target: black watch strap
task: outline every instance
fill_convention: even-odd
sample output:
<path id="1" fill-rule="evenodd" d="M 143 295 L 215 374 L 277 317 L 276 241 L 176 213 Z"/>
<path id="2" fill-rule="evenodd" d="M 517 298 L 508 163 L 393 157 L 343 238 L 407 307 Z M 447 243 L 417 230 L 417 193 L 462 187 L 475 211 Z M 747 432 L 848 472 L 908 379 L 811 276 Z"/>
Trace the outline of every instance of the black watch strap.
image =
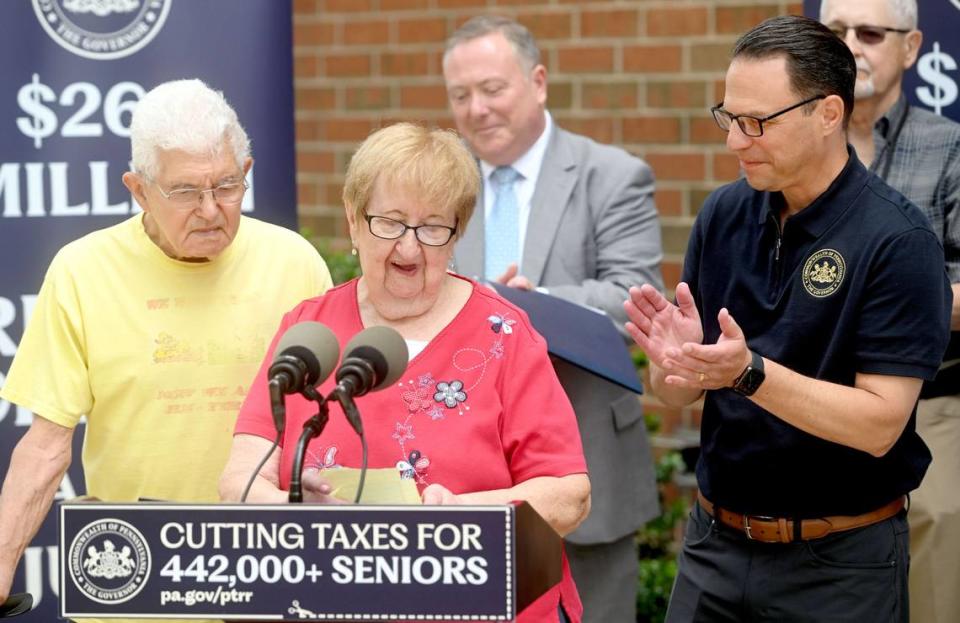
<path id="1" fill-rule="evenodd" d="M 738 393 L 745 396 L 750 396 L 754 394 L 763 382 L 765 378 L 763 359 L 757 352 L 751 350 L 751 362 L 733 382 L 732 389 Z"/>

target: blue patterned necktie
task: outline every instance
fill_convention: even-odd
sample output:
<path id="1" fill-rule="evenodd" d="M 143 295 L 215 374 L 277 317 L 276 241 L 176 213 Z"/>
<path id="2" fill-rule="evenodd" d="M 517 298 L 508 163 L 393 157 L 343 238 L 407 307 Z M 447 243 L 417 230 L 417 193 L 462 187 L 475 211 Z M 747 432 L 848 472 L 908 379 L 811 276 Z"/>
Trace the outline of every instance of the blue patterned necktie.
<path id="1" fill-rule="evenodd" d="M 520 263 L 519 224 L 519 208 L 513 185 L 523 176 L 510 166 L 500 166 L 491 173 L 490 180 L 495 194 L 493 207 L 485 223 L 485 262 L 484 271 L 486 279 L 492 281 L 500 277 L 511 263 Z"/>

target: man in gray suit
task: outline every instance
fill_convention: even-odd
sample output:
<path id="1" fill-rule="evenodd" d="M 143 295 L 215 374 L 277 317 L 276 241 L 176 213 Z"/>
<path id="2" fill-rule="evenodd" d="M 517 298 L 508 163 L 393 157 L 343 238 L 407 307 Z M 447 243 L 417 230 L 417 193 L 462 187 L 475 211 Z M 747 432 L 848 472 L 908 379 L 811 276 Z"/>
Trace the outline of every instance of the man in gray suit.
<path id="1" fill-rule="evenodd" d="M 516 287 L 536 290 L 605 312 L 619 328 L 625 320 L 623 303 L 633 282 L 648 283 L 662 290 L 660 229 L 653 199 L 653 174 L 643 160 L 560 129 L 546 110 L 547 79 L 537 46 L 526 27 L 506 18 L 483 16 L 469 20 L 449 38 L 442 63 L 449 101 L 458 129 L 478 159 L 485 183 L 471 222 L 454 253 L 457 272 Z M 584 605 L 585 621 L 609 623 L 634 622 L 637 571 L 634 531 L 659 513 L 653 466 L 640 405 L 636 395 L 565 362 L 555 360 L 556 371 L 576 410 L 593 489 L 591 514 L 578 530 L 567 537 L 567 552 Z"/>

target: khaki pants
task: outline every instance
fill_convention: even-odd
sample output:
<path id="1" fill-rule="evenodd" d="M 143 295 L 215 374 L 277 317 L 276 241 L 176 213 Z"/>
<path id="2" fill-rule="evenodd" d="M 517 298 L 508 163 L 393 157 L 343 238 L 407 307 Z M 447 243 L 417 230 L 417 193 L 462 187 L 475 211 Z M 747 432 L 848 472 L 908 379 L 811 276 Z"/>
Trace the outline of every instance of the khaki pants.
<path id="1" fill-rule="evenodd" d="M 910 525 L 910 551 L 911 555 L 909 581 L 911 622 L 916 623 L 955 623 L 960 620 L 960 523 L 960 395 L 919 401 L 917 416 L 917 431 L 932 452 L 933 460 L 919 488 L 912 493 L 908 517 Z"/>

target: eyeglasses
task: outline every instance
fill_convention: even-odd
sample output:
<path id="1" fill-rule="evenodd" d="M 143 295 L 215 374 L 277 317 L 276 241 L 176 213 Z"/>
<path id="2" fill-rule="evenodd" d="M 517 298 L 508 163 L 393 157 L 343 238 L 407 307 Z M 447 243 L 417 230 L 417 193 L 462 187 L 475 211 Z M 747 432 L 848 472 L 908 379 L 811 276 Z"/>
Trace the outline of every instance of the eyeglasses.
<path id="1" fill-rule="evenodd" d="M 187 188 L 178 189 L 166 192 L 157 184 L 157 188 L 163 197 L 179 207 L 188 208 L 195 208 L 201 206 L 204 193 L 211 193 L 215 202 L 226 206 L 235 205 L 241 202 L 248 185 L 244 179 L 240 182 L 230 182 L 209 189 Z"/>
<path id="2" fill-rule="evenodd" d="M 403 237 L 407 230 L 413 230 L 416 239 L 421 243 L 428 246 L 444 246 L 451 240 L 456 231 L 456 227 L 427 224 L 415 226 L 411 226 L 397 220 L 387 217 L 365 214 L 364 217 L 367 222 L 371 234 L 381 239 L 394 240 Z"/>
<path id="3" fill-rule="evenodd" d="M 812 97 L 762 118 L 746 115 L 734 115 L 723 109 L 723 101 L 710 109 L 719 128 L 727 132 L 735 120 L 741 131 L 746 135 L 752 137 L 759 137 L 763 135 L 763 123 L 771 120 L 786 113 L 816 100 L 823 99 L 827 96 L 822 94 Z"/>
<path id="4" fill-rule="evenodd" d="M 835 23 L 828 26 L 831 31 L 840 39 L 845 40 L 848 31 L 852 29 L 855 33 L 857 40 L 866 45 L 876 45 L 881 43 L 885 40 L 887 32 L 893 32 L 902 34 L 909 33 L 910 29 L 901 29 L 870 25 L 848 26 L 839 23 Z"/>

